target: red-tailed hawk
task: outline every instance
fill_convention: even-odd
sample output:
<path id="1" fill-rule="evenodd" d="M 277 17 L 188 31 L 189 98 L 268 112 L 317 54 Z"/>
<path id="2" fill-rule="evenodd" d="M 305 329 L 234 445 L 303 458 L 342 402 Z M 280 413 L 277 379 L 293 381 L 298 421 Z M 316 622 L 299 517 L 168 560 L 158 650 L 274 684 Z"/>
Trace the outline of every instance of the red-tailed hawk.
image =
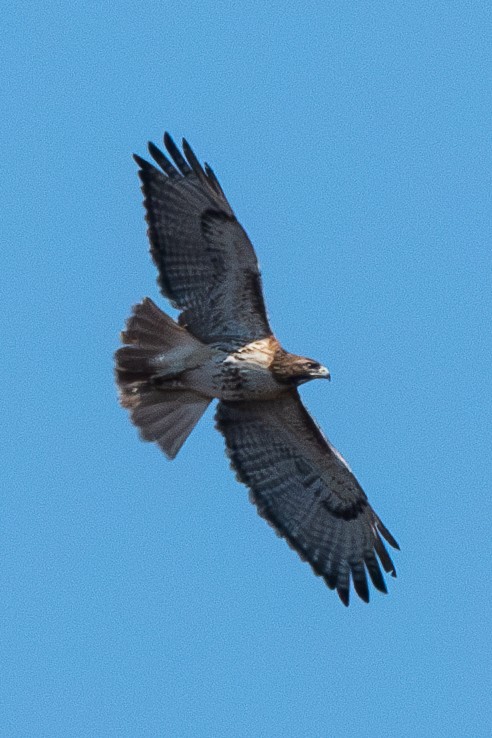
<path id="1" fill-rule="evenodd" d="M 259 270 L 253 247 L 236 218 L 212 169 L 206 164 L 202 167 L 187 142 L 183 140 L 183 154 L 166 132 L 164 142 L 168 156 L 151 143 L 148 150 L 158 167 L 137 156 L 152 255 L 158 270 L 161 291 L 181 313 L 177 323 L 147 298 L 134 307 L 121 338 L 124 346 L 116 352 L 116 375 L 122 405 L 127 408 L 143 439 L 156 442 L 169 458 L 173 459 L 211 401 L 217 398 L 216 427 L 224 436 L 229 457 L 240 481 L 247 485 L 259 512 L 348 606 L 350 578 L 358 595 L 367 603 L 369 592 L 366 570 L 376 589 L 387 592 L 380 566 L 394 577 L 397 573 L 381 538 L 397 549 L 397 543 L 368 503 L 367 497 L 343 458 L 324 436 L 303 405 L 296 387 L 314 378 L 329 378 L 328 370 L 315 361 L 286 352 L 273 335 L 266 314 Z"/>

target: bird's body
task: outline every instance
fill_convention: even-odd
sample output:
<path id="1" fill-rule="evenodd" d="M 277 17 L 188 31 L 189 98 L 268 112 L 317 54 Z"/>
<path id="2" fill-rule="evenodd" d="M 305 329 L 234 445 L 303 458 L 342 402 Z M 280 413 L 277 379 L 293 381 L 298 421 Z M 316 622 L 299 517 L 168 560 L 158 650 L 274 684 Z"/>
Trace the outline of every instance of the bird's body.
<path id="1" fill-rule="evenodd" d="M 190 388 L 202 393 L 211 398 L 230 401 L 249 400 L 274 397 L 285 389 L 269 370 L 279 343 L 272 337 L 250 343 L 237 351 L 231 352 L 224 351 L 220 348 L 213 348 L 210 360 L 198 368 L 186 373 L 184 380 Z"/>
<path id="2" fill-rule="evenodd" d="M 295 356 L 284 351 L 275 338 L 271 337 L 252 342 L 236 351 L 230 353 L 218 348 L 213 348 L 209 359 L 201 365 L 186 372 L 183 376 L 185 386 L 209 397 L 227 401 L 238 401 L 272 399 L 279 396 L 301 381 L 296 371 L 297 363 L 302 357 Z M 280 356 L 285 369 L 283 374 L 275 374 L 275 365 L 280 363 Z M 329 376 L 328 371 L 320 367 L 320 376 Z"/>
<path id="3" fill-rule="evenodd" d="M 296 387 L 314 378 L 329 378 L 329 371 L 317 361 L 286 352 L 271 331 L 266 313 L 256 257 L 248 237 L 236 219 L 213 171 L 206 165 L 202 168 L 188 144 L 183 142 L 184 157 L 167 133 L 164 141 L 172 162 L 151 143 L 148 147 L 160 170 L 138 156 L 153 258 L 158 268 L 160 289 L 181 312 L 177 323 L 160 310 L 148 297 L 135 307 L 122 335 L 123 347 L 116 352 L 116 374 L 122 406 L 127 407 L 144 440 L 156 441 L 169 458 L 173 459 L 211 401 L 219 400 L 215 424 L 225 438 L 228 453 L 239 479 L 248 486 L 259 512 L 348 605 L 350 578 L 360 598 L 369 601 L 366 571 L 377 589 L 387 591 L 377 558 L 388 573 L 396 573 L 380 536 L 397 548 L 397 544 L 368 503 L 367 498 L 342 456 L 331 446 L 303 406 Z"/>

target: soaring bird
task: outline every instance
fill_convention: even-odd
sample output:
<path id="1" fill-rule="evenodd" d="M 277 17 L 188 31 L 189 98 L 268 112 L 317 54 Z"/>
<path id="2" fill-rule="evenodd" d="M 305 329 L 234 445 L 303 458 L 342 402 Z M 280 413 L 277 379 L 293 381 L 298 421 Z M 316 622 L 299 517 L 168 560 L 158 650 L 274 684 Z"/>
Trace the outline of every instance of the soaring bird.
<path id="1" fill-rule="evenodd" d="M 206 163 L 203 168 L 185 139 L 181 152 L 168 133 L 163 137 L 167 155 L 150 142 L 148 148 L 155 165 L 136 155 L 142 187 L 151 254 L 158 271 L 160 291 L 180 313 L 177 323 L 148 298 L 134 306 L 121 337 L 124 346 L 116 350 L 116 378 L 121 401 L 144 440 L 156 442 L 170 460 L 174 458 L 211 401 L 217 398 L 216 426 L 225 438 L 226 450 L 239 480 L 249 487 L 251 499 L 262 516 L 339 596 L 344 605 L 349 604 L 350 580 L 361 599 L 369 602 L 368 574 L 376 590 L 387 591 L 380 564 L 386 572 L 396 577 L 395 568 L 382 539 L 395 548 L 399 546 L 377 515 L 345 460 L 326 438 L 301 402 L 298 386 L 316 378 L 330 379 L 329 370 L 316 361 L 285 351 L 271 331 L 266 312 L 259 269 L 253 246 L 234 213 L 213 171 Z"/>

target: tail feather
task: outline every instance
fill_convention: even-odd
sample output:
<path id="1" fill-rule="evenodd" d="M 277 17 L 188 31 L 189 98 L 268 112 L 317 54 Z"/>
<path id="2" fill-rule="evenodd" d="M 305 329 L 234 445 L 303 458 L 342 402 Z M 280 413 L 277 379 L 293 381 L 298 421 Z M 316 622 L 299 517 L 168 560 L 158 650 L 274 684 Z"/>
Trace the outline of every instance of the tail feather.
<path id="1" fill-rule="evenodd" d="M 135 307 L 120 338 L 126 344 L 116 352 L 116 380 L 119 388 L 121 405 L 130 411 L 133 423 L 139 428 L 141 437 L 145 440 L 156 442 L 169 458 L 174 458 L 210 402 L 209 398 L 188 389 L 180 383 L 179 376 L 188 366 L 191 358 L 204 350 L 202 344 L 157 307 L 148 297 Z"/>
<path id="2" fill-rule="evenodd" d="M 208 406 L 210 400 L 194 392 L 186 390 L 152 390 L 140 394 L 140 400 L 131 411 L 132 420 L 139 429 L 141 438 L 147 441 L 156 442 L 169 459 L 173 459 Z"/>
<path id="3" fill-rule="evenodd" d="M 134 306 L 132 316 L 128 319 L 125 331 L 120 335 L 123 343 L 133 345 L 137 344 L 142 348 L 166 350 L 178 346 L 200 346 L 199 342 L 191 336 L 187 330 L 179 325 L 169 316 L 160 310 L 150 298 L 145 298 L 142 302 Z"/>

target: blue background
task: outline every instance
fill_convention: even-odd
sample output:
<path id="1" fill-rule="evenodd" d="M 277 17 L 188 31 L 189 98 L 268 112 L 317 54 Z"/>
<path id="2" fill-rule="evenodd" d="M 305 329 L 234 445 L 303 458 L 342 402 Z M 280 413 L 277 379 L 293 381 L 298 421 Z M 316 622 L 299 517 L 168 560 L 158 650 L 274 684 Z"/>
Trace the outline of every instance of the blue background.
<path id="1" fill-rule="evenodd" d="M 490 266 L 490 125 L 491 14 L 484 2 L 243 3 L 143 3 L 8 2 L 3 12 L 1 57 L 2 245 L 2 473 L 0 556 L 2 736 L 24 736 L 480 736 L 489 734 L 488 638 L 490 623 Z M 148 248 L 133 151 L 143 155 L 148 137 L 159 143 L 164 129 L 189 139 L 200 158 L 211 163 L 258 252 L 272 326 L 285 347 L 328 364 L 333 383 L 313 383 L 301 390 L 306 404 L 355 471 L 377 512 L 402 545 L 388 597 L 375 592 L 368 607 L 354 598 L 348 611 L 257 515 L 229 468 L 210 410 L 172 464 L 153 446 L 141 443 L 116 399 L 111 358 L 130 306 L 147 294 L 167 309 L 158 292 Z"/>

